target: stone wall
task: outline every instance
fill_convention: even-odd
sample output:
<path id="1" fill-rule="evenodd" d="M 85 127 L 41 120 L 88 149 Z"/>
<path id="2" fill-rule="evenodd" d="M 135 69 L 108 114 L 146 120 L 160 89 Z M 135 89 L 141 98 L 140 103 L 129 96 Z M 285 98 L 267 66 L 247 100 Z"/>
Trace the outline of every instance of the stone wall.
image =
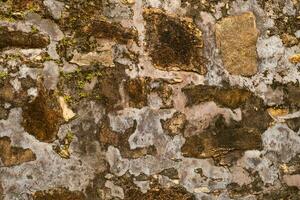
<path id="1" fill-rule="evenodd" d="M 0 0 L 0 200 L 105 200 L 114 199 L 137 200 L 182 200 L 186 199 L 217 200 L 300 200 L 300 194 L 300 31 L 300 0 L 64 0 Z"/>

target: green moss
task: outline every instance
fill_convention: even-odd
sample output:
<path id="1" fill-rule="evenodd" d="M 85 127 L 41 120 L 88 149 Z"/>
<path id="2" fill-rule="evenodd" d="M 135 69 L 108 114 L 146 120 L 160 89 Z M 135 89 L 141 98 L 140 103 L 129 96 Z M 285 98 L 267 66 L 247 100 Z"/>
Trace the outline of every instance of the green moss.
<path id="1" fill-rule="evenodd" d="M 39 31 L 36 26 L 31 26 L 31 33 L 33 33 L 34 34 L 39 32 Z"/>
<path id="2" fill-rule="evenodd" d="M 8 73 L 3 71 L 0 71 L 0 80 L 3 80 L 7 78 L 8 77 Z"/>
<path id="3" fill-rule="evenodd" d="M 61 76 L 65 79 L 70 80 L 72 77 L 72 73 L 67 73 L 61 72 Z"/>
<path id="4" fill-rule="evenodd" d="M 79 95 L 80 98 L 84 98 L 88 96 L 88 94 L 84 92 L 80 92 Z"/>
<path id="5" fill-rule="evenodd" d="M 85 81 L 81 80 L 80 79 L 77 83 L 78 88 L 83 89 L 85 85 Z"/>
<path id="6" fill-rule="evenodd" d="M 66 103 L 71 103 L 72 101 L 72 96 L 68 95 L 64 95 L 63 97 Z"/>
<path id="7" fill-rule="evenodd" d="M 95 77 L 97 77 L 102 76 L 101 72 L 92 72 L 88 74 L 87 75 L 85 78 L 86 80 L 90 81 Z"/>

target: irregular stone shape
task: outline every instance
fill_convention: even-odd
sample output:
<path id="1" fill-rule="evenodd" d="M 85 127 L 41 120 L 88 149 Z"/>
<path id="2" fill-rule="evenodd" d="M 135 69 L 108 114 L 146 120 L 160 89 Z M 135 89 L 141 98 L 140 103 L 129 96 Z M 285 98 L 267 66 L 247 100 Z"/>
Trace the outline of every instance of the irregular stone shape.
<path id="1" fill-rule="evenodd" d="M 297 156 L 293 157 L 288 163 L 284 163 L 278 168 L 280 168 L 282 173 L 286 175 L 289 175 L 300 174 L 300 158 L 298 154 Z"/>
<path id="2" fill-rule="evenodd" d="M 296 64 L 300 63 L 300 54 L 296 54 L 292 56 L 289 58 L 289 61 L 294 64 Z"/>
<path id="3" fill-rule="evenodd" d="M 224 88 L 216 86 L 197 85 L 195 86 L 188 86 L 183 88 L 182 90 L 187 97 L 187 106 L 190 106 L 195 104 L 199 104 L 204 102 L 213 101 L 217 103 L 219 105 L 223 107 L 235 108 L 242 107 L 249 99 L 252 95 L 253 94 L 249 91 L 244 89 L 234 88 L 230 88 L 224 87 Z"/>
<path id="4" fill-rule="evenodd" d="M 0 106 L 0 120 L 3 119 L 7 119 L 8 115 L 8 110 L 6 109 L 1 105 Z"/>
<path id="5" fill-rule="evenodd" d="M 29 149 L 24 149 L 19 147 L 15 147 L 11 146 L 11 142 L 10 138 L 5 136 L 6 137 L 0 137 L 0 156 L 1 160 L 5 167 L 8 167 L 22 164 L 23 163 L 32 161 L 36 160 L 36 155 Z"/>
<path id="6" fill-rule="evenodd" d="M 290 47 L 298 44 L 298 40 L 295 36 L 287 34 L 288 33 L 285 33 L 281 35 L 281 38 L 283 43 L 286 47 Z"/>
<path id="7" fill-rule="evenodd" d="M 45 48 L 49 43 L 49 37 L 46 36 L 41 34 L 35 33 L 27 33 L 19 31 L 9 31 L 8 28 L 4 27 L 0 27 L 0 49 L 8 47 L 30 48 Z"/>
<path id="8" fill-rule="evenodd" d="M 222 116 L 217 116 L 215 119 L 205 131 L 196 134 L 190 134 L 189 132 L 193 131 L 193 128 L 185 130 L 185 135 L 194 135 L 186 138 L 186 141 L 182 148 L 182 152 L 187 156 L 202 158 L 213 157 L 218 160 L 219 164 L 223 163 L 230 166 L 229 162 L 236 160 L 240 157 L 245 150 L 256 149 L 262 149 L 261 135 L 269 126 L 272 121 L 272 119 L 268 113 L 263 101 L 261 98 L 257 97 L 249 91 L 243 89 L 226 87 L 223 88 L 215 86 L 196 85 L 183 88 L 183 90 L 187 97 L 187 105 L 197 104 L 208 101 L 213 101 L 217 104 L 223 107 L 228 107 L 234 109 L 240 107 L 242 114 L 242 121 L 232 121 L 227 124 Z"/>
<path id="9" fill-rule="evenodd" d="M 150 78 L 147 78 L 140 77 L 133 79 L 129 79 L 125 84 L 125 89 L 128 94 L 129 98 L 129 105 L 132 107 L 141 108 L 147 105 L 148 104 L 147 100 L 149 100 L 147 98 L 150 92 L 150 88 L 149 84 L 150 82 Z"/>
<path id="10" fill-rule="evenodd" d="M 296 132 L 298 132 L 300 127 L 300 117 L 296 117 L 298 118 L 287 119 L 286 122 L 289 128 Z"/>
<path id="11" fill-rule="evenodd" d="M 188 192 L 185 188 L 179 186 L 175 186 L 168 188 L 164 188 L 158 185 L 155 187 L 154 187 L 147 191 L 148 192 L 144 194 L 139 190 L 133 189 L 126 191 L 125 192 L 125 199 L 132 200 L 141 199 L 170 200 L 194 200 L 196 199 L 194 195 L 193 194 Z"/>
<path id="12" fill-rule="evenodd" d="M 46 91 L 44 88 L 40 88 L 39 94 L 33 102 L 29 103 L 23 107 L 23 111 L 22 116 L 23 116 L 23 120 L 22 124 L 26 131 L 27 132 L 35 137 L 40 141 L 45 142 L 53 142 L 56 138 L 57 133 L 60 125 L 62 124 L 63 120 L 62 110 L 59 104 L 56 96 L 50 92 Z"/>
<path id="13" fill-rule="evenodd" d="M 64 3 L 59 1 L 53 0 L 44 0 L 43 2 L 45 6 L 46 6 L 48 10 L 51 14 L 54 19 L 59 19 L 61 18 L 61 14 L 64 8 Z"/>
<path id="14" fill-rule="evenodd" d="M 111 181 L 106 181 L 105 186 L 106 187 L 110 189 L 111 193 L 112 196 L 115 197 L 122 199 L 124 199 L 124 192 L 123 188 L 117 185 L 116 185 Z"/>
<path id="15" fill-rule="evenodd" d="M 45 191 L 38 191 L 34 193 L 32 197 L 33 199 L 34 200 L 86 200 L 86 198 L 82 191 L 71 191 L 65 188 L 55 188 Z"/>
<path id="16" fill-rule="evenodd" d="M 300 87 L 298 85 L 288 84 L 285 88 L 285 101 L 287 105 L 292 106 L 300 107 Z"/>
<path id="17" fill-rule="evenodd" d="M 162 11 L 157 9 L 146 9 L 143 14 L 146 24 L 146 40 L 149 53 L 155 67 L 159 69 L 168 71 L 172 70 L 189 71 L 197 72 L 204 75 L 207 71 L 204 65 L 205 61 L 203 54 L 203 43 L 201 31 L 191 22 L 172 16 L 168 15 Z"/>
<path id="18" fill-rule="evenodd" d="M 13 86 L 8 82 L 5 82 L 2 86 L 1 84 L 0 91 L 0 100 L 2 100 L 4 102 L 10 102 L 10 103 L 14 101 L 16 95 L 15 94 Z"/>
<path id="19" fill-rule="evenodd" d="M 68 121 L 73 118 L 76 114 L 70 109 L 65 101 L 66 100 L 62 97 L 59 97 L 58 100 L 61 107 L 63 114 L 63 119 L 64 117 L 65 121 Z"/>
<path id="20" fill-rule="evenodd" d="M 176 112 L 172 117 L 172 118 L 165 120 L 161 120 L 163 129 L 166 130 L 169 135 L 175 136 L 175 135 L 183 133 L 183 131 L 185 127 L 186 122 L 186 118 L 185 114 L 178 112 Z"/>
<path id="21" fill-rule="evenodd" d="M 74 63 L 80 66 L 89 66 L 96 63 L 100 63 L 105 66 L 107 67 L 114 66 L 113 59 L 113 54 L 111 50 L 107 50 L 109 51 L 102 51 L 98 53 L 96 52 L 90 52 L 86 54 L 81 54 L 77 52 L 75 52 L 73 57 L 71 61 L 69 62 Z M 112 46 L 111 47 L 112 49 Z"/>
<path id="22" fill-rule="evenodd" d="M 48 34 L 51 40 L 58 41 L 63 39 L 64 37 L 64 33 L 61 31 L 59 26 L 51 20 L 49 19 L 43 19 L 39 14 L 31 12 L 30 12 L 25 16 L 25 20 L 35 25 L 36 25 L 39 30 L 44 32 Z"/>
<path id="23" fill-rule="evenodd" d="M 26 11 L 30 10 L 30 9 L 35 11 L 36 12 L 40 11 L 39 12 L 43 11 L 43 5 L 41 0 L 21 0 L 23 1 L 16 0 L 12 0 L 12 7 L 14 11 L 15 12 L 19 12 Z"/>
<path id="24" fill-rule="evenodd" d="M 300 138 L 297 133 L 296 133 L 291 130 L 284 124 L 276 124 L 263 133 L 262 138 L 264 149 L 266 151 L 271 152 L 275 154 L 277 159 L 284 163 L 288 162 L 300 152 Z"/>
<path id="25" fill-rule="evenodd" d="M 273 200 L 277 199 L 292 200 L 297 200 L 299 197 L 299 189 L 295 187 L 282 186 L 280 189 L 273 189 L 266 191 L 265 192 L 263 183 L 260 178 L 256 174 L 253 176 L 254 180 L 251 184 L 241 186 L 236 183 L 232 183 L 227 186 L 228 192 L 231 199 L 242 199 L 239 197 L 251 196 L 248 194 L 257 194 L 252 198 L 241 198 L 247 200 L 252 200 L 256 199 L 261 200 Z"/>
<path id="26" fill-rule="evenodd" d="M 143 148 L 131 149 L 128 140 L 131 134 L 135 131 L 136 127 L 136 122 L 133 126 L 133 127 L 129 128 L 122 133 L 116 132 L 111 129 L 108 119 L 105 119 L 100 127 L 100 129 L 98 133 L 98 137 L 100 144 L 105 146 L 106 148 L 110 145 L 116 147 L 120 150 L 121 156 L 124 158 L 139 158 L 143 156 L 150 155 L 154 155 L 156 154 L 156 150 L 154 146 L 146 147 L 148 148 Z"/>
<path id="27" fill-rule="evenodd" d="M 114 57 L 113 48 L 116 43 L 114 41 L 107 39 L 98 39 L 96 43 L 97 47 L 97 49 L 96 47 L 97 52 L 90 52 L 85 54 L 79 53 L 76 51 L 72 54 L 74 54 L 72 59 L 70 62 L 76 64 L 80 66 L 88 66 L 92 65 L 96 63 L 100 63 L 106 67 L 113 67 L 114 65 Z"/>
<path id="28" fill-rule="evenodd" d="M 217 45 L 221 52 L 222 59 L 226 70 L 230 73 L 236 75 L 249 76 L 254 75 L 257 71 L 257 61 L 256 44 L 258 36 L 258 31 L 256 27 L 255 17 L 252 12 L 247 12 L 240 15 L 223 18 L 220 22 L 216 24 L 216 39 Z"/>
<path id="29" fill-rule="evenodd" d="M 47 61 L 44 63 L 43 74 L 44 84 L 45 88 L 49 90 L 53 90 L 56 89 L 57 84 L 59 80 L 59 68 L 57 64 L 53 61 Z"/>
<path id="30" fill-rule="evenodd" d="M 289 186 L 297 186 L 295 187 L 300 188 L 300 175 L 298 174 L 296 175 L 284 175 L 283 178 L 284 182 Z"/>
<path id="31" fill-rule="evenodd" d="M 275 189 L 270 191 L 271 192 L 266 192 L 265 194 L 261 195 L 262 196 L 258 199 L 268 200 L 281 199 L 294 200 L 298 200 L 300 195 L 299 189 L 296 187 L 290 187 L 284 186 L 279 189 Z"/>
<path id="32" fill-rule="evenodd" d="M 196 135 L 186 138 L 186 141 L 181 150 L 184 156 L 200 158 L 217 157 L 224 155 L 231 151 L 244 151 L 254 149 L 262 149 L 261 133 L 258 129 L 254 128 L 247 127 L 243 127 L 238 123 L 234 123 L 227 125 L 223 117 L 221 116 L 217 116 L 214 123 L 211 123 L 210 127 L 205 131 Z"/>
<path id="33" fill-rule="evenodd" d="M 162 175 L 166 176 L 171 179 L 179 179 L 178 172 L 175 168 L 170 168 L 166 169 L 159 173 Z"/>
<path id="34" fill-rule="evenodd" d="M 127 43 L 128 40 L 133 40 L 137 41 L 137 32 L 133 29 L 123 27 L 120 23 L 114 22 L 109 22 L 103 19 L 99 20 L 96 20 L 88 22 L 88 24 L 84 26 L 82 31 L 86 34 L 89 35 L 93 36 L 96 38 L 114 39 L 115 40 L 120 43 Z"/>
<path id="35" fill-rule="evenodd" d="M 161 80 L 158 80 L 156 83 L 154 80 L 154 84 L 158 87 L 154 87 L 151 89 L 155 92 L 157 92 L 158 96 L 161 98 L 164 108 L 172 108 L 173 106 L 173 100 L 172 96 L 173 92 L 172 88 L 165 82 Z"/>
<path id="36" fill-rule="evenodd" d="M 27 91 L 24 86 L 21 90 L 17 93 L 12 85 L 9 80 L 5 80 L 0 86 L 0 101 L 10 103 L 15 106 L 21 106 L 28 101 Z"/>

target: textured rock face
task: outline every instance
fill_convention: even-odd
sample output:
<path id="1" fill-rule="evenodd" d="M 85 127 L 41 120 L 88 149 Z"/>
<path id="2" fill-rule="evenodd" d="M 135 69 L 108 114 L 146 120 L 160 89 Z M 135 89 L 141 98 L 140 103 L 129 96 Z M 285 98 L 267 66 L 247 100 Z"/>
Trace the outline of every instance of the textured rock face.
<path id="1" fill-rule="evenodd" d="M 39 92 L 39 96 L 35 100 L 24 107 L 23 112 L 23 126 L 27 132 L 35 137 L 39 140 L 45 142 L 53 142 L 56 138 L 57 132 L 58 134 L 58 129 L 61 124 L 63 120 L 62 112 L 58 102 L 54 95 L 49 94 L 43 89 Z"/>
<path id="2" fill-rule="evenodd" d="M 251 11 L 246 13 L 234 16 L 230 16 L 222 19 L 219 23 L 216 24 L 216 40 L 219 50 L 220 48 L 223 63 L 226 70 L 230 73 L 236 75 L 250 76 L 256 74 L 258 65 L 256 49 L 256 44 L 258 36 L 258 31 L 256 27 L 256 22 L 254 14 Z"/>
<path id="3" fill-rule="evenodd" d="M 36 159 L 36 157 L 32 150 L 28 149 L 24 149 L 17 147 L 12 146 L 9 137 L 1 137 L 0 140 L 0 157 L 4 167 L 9 167 L 22 164 L 22 163 L 32 161 Z"/>
<path id="4" fill-rule="evenodd" d="M 300 85 L 300 42 L 300 0 L 89 0 L 63 1 L 59 0 L 1 0 L 0 5 L 0 200 L 170 200 L 299 200 L 300 192 Z"/>
<path id="5" fill-rule="evenodd" d="M 51 189 L 47 191 L 39 191 L 34 194 L 33 197 L 34 200 L 55 200 L 59 199 L 72 200 L 84 200 L 85 198 L 84 194 L 82 192 L 76 191 L 68 191 L 67 189 L 63 188 L 54 188 L 56 189 Z"/>
<path id="6" fill-rule="evenodd" d="M 41 48 L 46 47 L 49 43 L 49 39 L 47 36 L 36 33 L 32 33 L 32 34 L 19 31 L 10 31 L 5 27 L 1 27 L 0 30 L 0 48 L 11 47 L 30 48 Z"/>
<path id="7" fill-rule="evenodd" d="M 160 10 L 154 9 L 146 9 L 143 14 L 144 18 L 147 23 L 146 27 L 147 31 L 146 32 L 147 44 L 150 50 L 150 55 L 153 61 L 154 65 L 158 68 L 162 70 L 171 70 L 194 71 L 202 74 L 206 74 L 206 69 L 204 65 L 205 61 L 203 54 L 203 47 L 202 32 L 190 21 L 170 16 Z"/>

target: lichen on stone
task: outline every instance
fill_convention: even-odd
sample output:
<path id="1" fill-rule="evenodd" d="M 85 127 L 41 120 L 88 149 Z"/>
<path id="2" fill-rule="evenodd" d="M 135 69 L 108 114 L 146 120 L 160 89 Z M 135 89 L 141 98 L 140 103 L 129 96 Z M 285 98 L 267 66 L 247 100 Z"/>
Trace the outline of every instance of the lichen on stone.
<path id="1" fill-rule="evenodd" d="M 108 200 L 117 199 L 134 200 L 138 199 L 169 200 L 197 199 L 214 200 L 248 200 L 299 199 L 300 153 L 300 85 L 300 58 L 299 0 L 80 0 L 1 0 L 0 5 L 0 200 L 31 199 L 42 200 Z"/>

